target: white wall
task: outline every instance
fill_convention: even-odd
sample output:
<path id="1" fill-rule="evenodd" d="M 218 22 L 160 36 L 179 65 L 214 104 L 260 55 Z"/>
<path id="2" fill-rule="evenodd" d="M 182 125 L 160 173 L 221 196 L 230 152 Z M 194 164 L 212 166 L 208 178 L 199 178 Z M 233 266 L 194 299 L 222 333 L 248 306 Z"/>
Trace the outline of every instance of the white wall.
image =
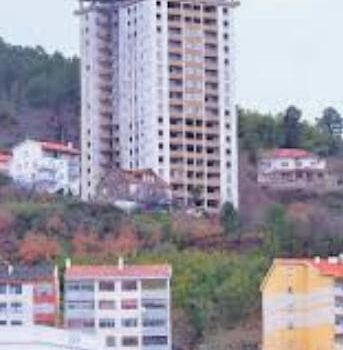
<path id="1" fill-rule="evenodd" d="M 89 336 L 73 332 L 40 326 L 35 326 L 31 327 L 20 328 L 20 332 L 16 328 L 6 329 L 6 332 L 0 332 L 0 350 L 53 350 L 57 349 L 62 350 L 103 350 L 99 339 L 94 336 Z"/>

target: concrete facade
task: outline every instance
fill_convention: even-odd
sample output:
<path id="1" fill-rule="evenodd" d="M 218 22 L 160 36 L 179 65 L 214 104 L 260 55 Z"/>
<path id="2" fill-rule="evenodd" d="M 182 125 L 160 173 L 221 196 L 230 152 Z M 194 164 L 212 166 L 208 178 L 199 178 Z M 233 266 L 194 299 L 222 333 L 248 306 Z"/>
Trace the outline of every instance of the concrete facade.
<path id="1" fill-rule="evenodd" d="M 101 337 L 103 346 L 107 349 L 113 348 L 143 350 L 170 350 L 172 345 L 171 334 L 170 309 L 170 288 L 171 268 L 167 266 L 139 266 L 125 265 L 121 263 L 117 266 L 71 266 L 67 268 L 65 276 L 65 327 L 71 330 L 76 330 Z"/>
<path id="2" fill-rule="evenodd" d="M 159 0 L 87 1 L 81 0 L 79 14 L 81 18 L 82 127 L 82 199 L 87 200 L 93 199 L 96 194 L 97 184 L 109 168 L 114 167 L 125 169 L 152 169 L 172 186 L 173 196 L 180 206 L 195 206 L 216 212 L 227 200 L 238 207 L 238 167 L 237 120 L 235 107 L 234 70 L 233 1 L 209 0 L 204 1 Z"/>

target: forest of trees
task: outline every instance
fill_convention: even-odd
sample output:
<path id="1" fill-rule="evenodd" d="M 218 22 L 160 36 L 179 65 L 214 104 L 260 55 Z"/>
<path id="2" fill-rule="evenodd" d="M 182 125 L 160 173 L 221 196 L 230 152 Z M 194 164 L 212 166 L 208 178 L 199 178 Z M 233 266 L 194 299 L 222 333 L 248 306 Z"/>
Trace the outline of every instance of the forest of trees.
<path id="1" fill-rule="evenodd" d="M 290 106 L 285 112 L 278 115 L 264 114 L 254 111 L 238 109 L 239 121 L 239 134 L 241 142 L 241 148 L 249 153 L 252 160 L 256 158 L 258 151 L 262 149 L 277 147 L 294 148 L 303 148 L 314 152 L 322 156 L 335 156 L 343 154 L 343 144 L 342 140 L 343 120 L 338 111 L 332 107 L 326 108 L 321 115 L 315 118 L 315 122 L 311 123 L 307 120 L 302 119 L 302 111 L 294 106 Z"/>
<path id="2" fill-rule="evenodd" d="M 79 61 L 78 57 L 68 58 L 59 53 L 49 54 L 41 47 L 32 48 L 11 45 L 0 39 L 0 124 L 1 128 L 0 137 L 0 146 L 10 144 L 17 141 L 26 136 L 44 138 L 62 138 L 64 132 L 69 136 L 78 134 L 80 95 L 79 68 Z M 36 130 L 36 125 L 45 126 Z M 76 128 L 76 130 L 67 130 L 67 128 Z"/>

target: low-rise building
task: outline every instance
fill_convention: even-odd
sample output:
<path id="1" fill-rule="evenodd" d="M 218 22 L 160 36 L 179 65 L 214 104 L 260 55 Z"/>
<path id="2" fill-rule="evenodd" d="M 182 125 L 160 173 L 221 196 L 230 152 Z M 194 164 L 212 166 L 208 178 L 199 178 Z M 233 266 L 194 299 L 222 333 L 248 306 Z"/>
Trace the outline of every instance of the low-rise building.
<path id="1" fill-rule="evenodd" d="M 148 208 L 165 207 L 170 205 L 172 200 L 171 187 L 151 169 L 133 170 L 125 170 L 113 168 L 109 170 L 101 180 L 98 186 L 96 199 L 100 202 L 114 205 L 122 207 L 131 203 L 139 207 Z"/>
<path id="2" fill-rule="evenodd" d="M 171 350 L 170 300 L 170 289 L 171 267 L 167 265 L 125 265 L 120 258 L 118 266 L 73 266 L 68 262 L 65 274 L 65 328 L 81 331 L 102 337 L 104 346 L 108 349 L 112 348 L 146 350 Z"/>
<path id="3" fill-rule="evenodd" d="M 59 285 L 57 268 L 51 265 L 23 266 L 2 264 L 0 267 L 0 334 L 4 333 L 3 328 L 18 327 L 37 325 L 48 325 L 52 326 L 58 324 L 59 304 Z"/>
<path id="4" fill-rule="evenodd" d="M 42 326 L 35 326 L 31 327 L 24 327 L 19 330 L 16 328 L 7 329 L 6 332 L 0 332 L 0 350 L 58 350 L 103 350 L 99 339 L 93 336 L 71 332 L 67 330 L 58 329 Z"/>
<path id="5" fill-rule="evenodd" d="M 262 185 L 274 188 L 288 188 L 315 189 L 319 186 L 332 188 L 337 183 L 337 179 L 329 174 L 326 160 L 319 157 L 306 150 L 300 149 L 274 149 L 263 153 L 259 159 L 258 164 L 258 183 Z"/>
<path id="6" fill-rule="evenodd" d="M 5 175 L 9 175 L 9 168 L 12 158 L 12 153 L 8 151 L 1 151 L 0 154 L 0 174 Z"/>
<path id="7" fill-rule="evenodd" d="M 343 350 L 343 257 L 331 257 L 325 260 L 318 257 L 313 259 L 278 259 L 274 261 L 261 286 L 263 311 L 263 350 Z"/>
<path id="8" fill-rule="evenodd" d="M 80 155 L 78 150 L 73 147 L 72 143 L 65 144 L 60 142 L 27 140 L 22 142 L 13 148 L 13 155 L 10 163 L 9 174 L 15 182 L 23 186 L 34 189 L 40 192 L 70 194 L 78 197 L 80 191 Z"/>

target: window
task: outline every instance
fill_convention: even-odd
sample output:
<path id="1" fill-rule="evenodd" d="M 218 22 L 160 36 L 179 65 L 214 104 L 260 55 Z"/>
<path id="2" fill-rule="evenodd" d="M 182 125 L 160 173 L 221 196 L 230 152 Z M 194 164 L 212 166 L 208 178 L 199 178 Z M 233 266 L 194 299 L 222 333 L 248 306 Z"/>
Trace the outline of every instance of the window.
<path id="1" fill-rule="evenodd" d="M 143 326 L 146 327 L 164 327 L 166 324 L 166 320 L 164 319 L 144 319 L 143 322 Z"/>
<path id="2" fill-rule="evenodd" d="M 7 304 L 5 303 L 0 303 L 0 314 L 3 313 L 5 313 L 7 309 Z"/>
<path id="3" fill-rule="evenodd" d="M 115 289 L 115 282 L 113 281 L 103 281 L 99 282 L 99 290 L 102 291 L 114 291 Z"/>
<path id="4" fill-rule="evenodd" d="M 99 304 L 99 309 L 102 310 L 111 310 L 115 309 L 116 305 L 115 306 L 115 301 L 109 300 L 100 300 L 98 306 Z"/>
<path id="5" fill-rule="evenodd" d="M 133 291 L 137 290 L 137 281 L 122 281 L 122 290 L 125 291 Z"/>
<path id="6" fill-rule="evenodd" d="M 144 336 L 143 339 L 143 345 L 167 345 L 168 343 L 168 337 L 166 336 Z"/>
<path id="7" fill-rule="evenodd" d="M 131 337 L 127 336 L 122 338 L 122 346 L 129 347 L 133 346 L 137 346 L 138 344 L 138 337 L 130 336 Z"/>
<path id="8" fill-rule="evenodd" d="M 14 326 L 21 326 L 23 324 L 22 321 L 17 320 L 13 320 L 12 322 L 11 320 L 11 325 Z"/>
<path id="9" fill-rule="evenodd" d="M 125 318 L 124 320 L 123 318 L 121 322 L 122 326 L 122 327 L 129 328 L 137 327 L 138 323 L 138 322 L 137 318 Z"/>
<path id="10" fill-rule="evenodd" d="M 9 287 L 9 292 L 10 294 L 14 294 L 17 295 L 22 294 L 22 285 L 18 284 L 11 284 Z"/>
<path id="11" fill-rule="evenodd" d="M 6 289 L 6 284 L 0 284 L 0 294 L 6 294 L 7 288 Z"/>
<path id="12" fill-rule="evenodd" d="M 22 307 L 22 303 L 16 302 L 12 302 L 10 308 L 11 306 L 11 312 L 17 314 L 21 314 L 23 311 Z"/>
<path id="13" fill-rule="evenodd" d="M 7 325 L 7 321 L 3 320 L 0 320 L 0 326 L 6 326 Z"/>
<path id="14" fill-rule="evenodd" d="M 91 283 L 69 283 L 66 288 L 68 292 L 69 291 L 80 291 L 93 292 L 94 290 L 94 285 Z"/>
<path id="15" fill-rule="evenodd" d="M 142 304 L 146 309 L 166 309 L 167 305 L 167 301 L 164 299 L 143 299 Z"/>
<path id="16" fill-rule="evenodd" d="M 99 322 L 99 327 L 102 328 L 115 328 L 115 320 L 113 319 L 100 319 Z"/>
<path id="17" fill-rule="evenodd" d="M 49 295 L 53 293 L 53 285 L 50 283 L 41 283 L 43 284 L 36 285 L 34 291 L 36 295 Z"/>
<path id="18" fill-rule="evenodd" d="M 115 347 L 116 345 L 116 338 L 113 336 L 110 336 L 106 337 L 106 346 L 109 347 Z"/>
<path id="19" fill-rule="evenodd" d="M 153 280 L 143 280 L 142 283 L 142 289 L 145 290 L 151 290 L 166 289 L 167 287 L 167 281 L 165 280 L 161 280 L 155 279 Z M 194 162 L 190 163 L 193 164 Z M 193 161 L 193 159 L 190 160 Z"/>
<path id="20" fill-rule="evenodd" d="M 138 307 L 138 303 L 136 299 L 123 299 L 121 303 L 121 308 L 124 310 L 130 310 L 137 309 Z"/>
<path id="21" fill-rule="evenodd" d="M 70 310 L 93 310 L 94 308 L 94 302 L 92 301 L 68 301 L 67 304 L 67 308 Z"/>

